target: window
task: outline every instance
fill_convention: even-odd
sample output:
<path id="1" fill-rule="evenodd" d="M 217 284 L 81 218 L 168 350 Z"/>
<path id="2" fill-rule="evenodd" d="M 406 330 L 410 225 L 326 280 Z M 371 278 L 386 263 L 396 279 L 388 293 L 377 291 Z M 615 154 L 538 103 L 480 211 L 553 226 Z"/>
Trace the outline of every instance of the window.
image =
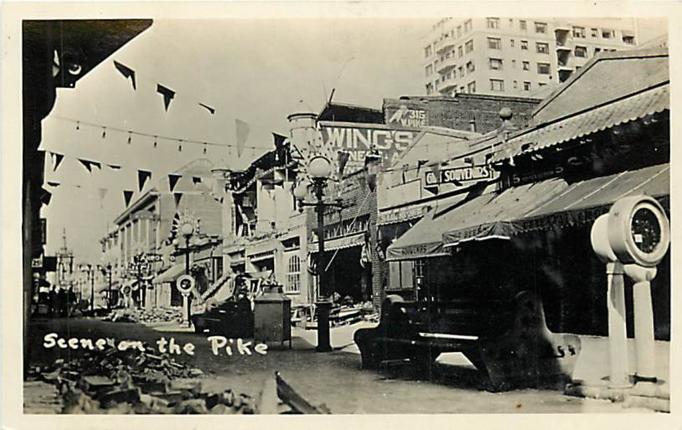
<path id="1" fill-rule="evenodd" d="M 524 71 L 528 71 L 530 70 L 529 61 L 523 61 L 522 63 L 522 67 Z"/>
<path id="2" fill-rule="evenodd" d="M 474 46 L 473 39 L 468 41 L 465 44 L 465 52 L 468 53 L 472 52 L 474 48 Z"/>
<path id="3" fill-rule="evenodd" d="M 602 37 L 606 39 L 609 39 L 613 37 L 614 33 L 614 31 L 609 29 L 602 29 Z"/>
<path id="4" fill-rule="evenodd" d="M 461 37 L 462 33 L 462 26 L 460 25 L 461 26 L 457 26 L 457 36 L 458 38 Z"/>
<path id="5" fill-rule="evenodd" d="M 512 61 L 512 68 L 515 69 L 516 67 L 516 61 L 514 58 Z"/>
<path id="6" fill-rule="evenodd" d="M 510 39 L 510 47 L 513 48 L 515 47 L 515 41 L 514 39 Z"/>
<path id="7" fill-rule="evenodd" d="M 518 83 L 515 79 L 513 82 L 513 89 L 517 89 L 518 87 Z"/>
<path id="8" fill-rule="evenodd" d="M 288 264 L 287 282 L 286 289 L 287 293 L 300 293 L 300 282 L 301 260 L 298 255 L 293 255 L 289 257 Z"/>
<path id="9" fill-rule="evenodd" d="M 625 44 L 634 45 L 635 41 L 634 36 L 628 36 L 624 35 L 622 38 L 622 39 Z"/>
<path id="10" fill-rule="evenodd" d="M 460 86 L 459 91 L 460 93 L 464 93 L 465 92 L 465 88 L 464 86 Z"/>
<path id="11" fill-rule="evenodd" d="M 499 38 L 493 38 L 489 37 L 488 39 L 487 37 L 488 43 L 489 50 L 490 49 L 498 49 L 498 50 L 502 48 L 501 43 L 501 39 Z"/>
<path id="12" fill-rule="evenodd" d="M 426 83 L 426 91 L 427 95 L 429 95 L 433 93 L 433 85 L 432 83 L 428 83 L 427 85 Z"/>
<path id="13" fill-rule="evenodd" d="M 549 47 L 548 43 L 536 42 L 536 51 L 537 53 L 548 54 L 549 52 Z"/>
<path id="14" fill-rule="evenodd" d="M 475 93 L 476 91 L 476 83 L 477 82 L 473 81 L 467 84 L 467 92 L 470 93 Z"/>
<path id="15" fill-rule="evenodd" d="M 520 41 L 521 45 L 520 45 L 522 50 L 528 50 L 528 41 L 526 40 L 522 40 Z"/>
<path id="16" fill-rule="evenodd" d="M 499 18 L 487 18 L 487 28 L 492 29 L 498 29 L 499 27 Z"/>
<path id="17" fill-rule="evenodd" d="M 502 70 L 503 63 L 502 59 L 493 58 L 489 58 L 489 68 L 492 70 Z"/>
<path id="18" fill-rule="evenodd" d="M 491 91 L 502 92 L 504 91 L 504 82 L 503 80 L 495 79 L 490 79 L 490 87 Z"/>
<path id="19" fill-rule="evenodd" d="M 430 55 L 431 57 L 432 50 L 431 52 L 431 47 L 430 45 L 425 48 L 425 56 L 427 59 Z"/>
<path id="20" fill-rule="evenodd" d="M 601 48 L 597 47 L 595 47 L 594 50 L 595 55 L 601 51 Z"/>
<path id="21" fill-rule="evenodd" d="M 463 66 L 459 66 L 458 68 L 459 72 L 459 76 L 460 78 L 464 76 L 464 68 Z"/>
<path id="22" fill-rule="evenodd" d="M 527 81 L 524 81 L 523 86 L 524 91 L 530 91 L 531 87 L 531 82 Z"/>
<path id="23" fill-rule="evenodd" d="M 541 22 L 535 22 L 535 32 L 538 33 L 542 33 L 542 34 L 546 33 L 547 29 L 547 23 Z"/>
<path id="24" fill-rule="evenodd" d="M 575 56 L 578 57 L 584 58 L 587 57 L 587 48 L 582 46 L 576 46 L 575 49 Z"/>
<path id="25" fill-rule="evenodd" d="M 585 38 L 586 36 L 585 28 L 583 27 L 574 26 L 572 29 L 574 39 L 575 38 Z"/>
<path id="26" fill-rule="evenodd" d="M 537 63 L 537 70 L 538 74 L 543 74 L 547 75 L 550 74 L 550 64 L 548 63 Z"/>
<path id="27" fill-rule="evenodd" d="M 464 27 L 464 32 L 466 33 L 472 30 L 472 20 L 470 19 L 466 21 L 465 20 Z"/>
<path id="28" fill-rule="evenodd" d="M 520 28 L 521 30 L 526 31 L 527 29 L 527 21 L 525 20 L 520 20 L 519 22 Z"/>
<path id="29" fill-rule="evenodd" d="M 475 67 L 473 62 L 472 61 L 468 61 L 466 65 L 466 69 L 467 73 L 471 73 L 475 71 Z"/>
<path id="30" fill-rule="evenodd" d="M 463 50 L 463 46 L 461 45 L 459 46 L 458 47 L 458 57 L 460 57 L 460 58 L 464 55 Z"/>
<path id="31" fill-rule="evenodd" d="M 427 65 L 425 69 L 425 73 L 426 77 L 429 77 L 433 72 L 433 66 L 431 65 Z"/>
<path id="32" fill-rule="evenodd" d="M 591 28 L 591 37 L 595 38 L 599 37 L 599 30 L 596 28 Z"/>
<path id="33" fill-rule="evenodd" d="M 548 84 L 541 82 L 539 82 L 538 85 L 540 87 L 546 86 Z"/>

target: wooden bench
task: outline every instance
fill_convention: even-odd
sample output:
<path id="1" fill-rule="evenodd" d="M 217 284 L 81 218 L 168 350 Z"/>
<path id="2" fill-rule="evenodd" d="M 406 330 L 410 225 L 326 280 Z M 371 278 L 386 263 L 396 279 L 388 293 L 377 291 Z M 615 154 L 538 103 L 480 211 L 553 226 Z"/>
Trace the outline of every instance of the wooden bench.
<path id="1" fill-rule="evenodd" d="M 446 352 L 461 352 L 487 379 L 489 389 L 498 390 L 525 387 L 531 387 L 570 380 L 581 346 L 580 340 L 576 335 L 551 333 L 546 325 L 541 300 L 533 293 L 526 291 L 517 294 L 512 301 L 461 299 L 444 302 L 422 302 L 404 301 L 398 296 L 388 296 L 384 304 L 379 325 L 375 328 L 360 329 L 355 332 L 354 339 L 361 352 L 363 368 L 377 369 L 382 361 L 406 359 L 425 371 L 430 371 L 433 364 L 440 354 Z"/>

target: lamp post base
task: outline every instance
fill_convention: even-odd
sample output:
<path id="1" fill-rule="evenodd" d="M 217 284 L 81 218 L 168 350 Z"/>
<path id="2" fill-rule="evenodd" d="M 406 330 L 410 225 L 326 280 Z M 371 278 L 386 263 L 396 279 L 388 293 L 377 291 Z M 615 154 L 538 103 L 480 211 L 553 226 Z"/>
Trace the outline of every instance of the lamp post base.
<path id="1" fill-rule="evenodd" d="M 316 303 L 318 318 L 317 324 L 318 340 L 316 350 L 318 352 L 331 352 L 332 348 L 330 340 L 330 326 L 329 317 L 332 303 L 328 300 L 322 299 Z"/>

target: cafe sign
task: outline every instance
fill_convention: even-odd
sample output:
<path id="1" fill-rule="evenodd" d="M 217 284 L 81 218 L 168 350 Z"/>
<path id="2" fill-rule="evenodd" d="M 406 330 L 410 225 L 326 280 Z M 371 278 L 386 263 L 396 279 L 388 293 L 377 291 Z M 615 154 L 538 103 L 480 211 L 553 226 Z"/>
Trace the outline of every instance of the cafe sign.
<path id="1" fill-rule="evenodd" d="M 363 168 L 366 154 L 373 150 L 378 151 L 382 157 L 385 166 L 393 165 L 394 161 L 408 148 L 415 142 L 419 135 L 419 131 L 413 130 L 408 130 L 380 125 L 373 125 L 369 126 L 355 123 L 338 123 L 321 121 L 319 125 L 323 144 L 328 152 L 334 154 L 338 151 L 348 152 L 349 156 L 345 171 L 349 173 Z"/>
<path id="2" fill-rule="evenodd" d="M 442 169 L 438 172 L 430 171 L 425 172 L 424 182 L 425 186 L 433 186 L 448 183 L 459 185 L 469 182 L 484 180 L 489 180 L 493 178 L 493 171 L 490 166 L 484 165 L 472 165 L 472 166 L 449 168 Z"/>

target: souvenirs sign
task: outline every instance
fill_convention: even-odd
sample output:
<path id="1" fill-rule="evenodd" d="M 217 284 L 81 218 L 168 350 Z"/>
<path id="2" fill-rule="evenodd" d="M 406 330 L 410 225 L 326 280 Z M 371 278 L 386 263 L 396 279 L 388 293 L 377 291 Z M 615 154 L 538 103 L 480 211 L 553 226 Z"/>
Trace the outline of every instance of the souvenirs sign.
<path id="1" fill-rule="evenodd" d="M 466 182 L 493 179 L 493 170 L 488 166 L 484 165 L 472 166 L 449 168 L 441 169 L 439 172 L 439 177 L 432 171 L 425 172 L 424 182 L 425 186 L 433 186 L 446 183 L 452 183 L 457 185 Z"/>

